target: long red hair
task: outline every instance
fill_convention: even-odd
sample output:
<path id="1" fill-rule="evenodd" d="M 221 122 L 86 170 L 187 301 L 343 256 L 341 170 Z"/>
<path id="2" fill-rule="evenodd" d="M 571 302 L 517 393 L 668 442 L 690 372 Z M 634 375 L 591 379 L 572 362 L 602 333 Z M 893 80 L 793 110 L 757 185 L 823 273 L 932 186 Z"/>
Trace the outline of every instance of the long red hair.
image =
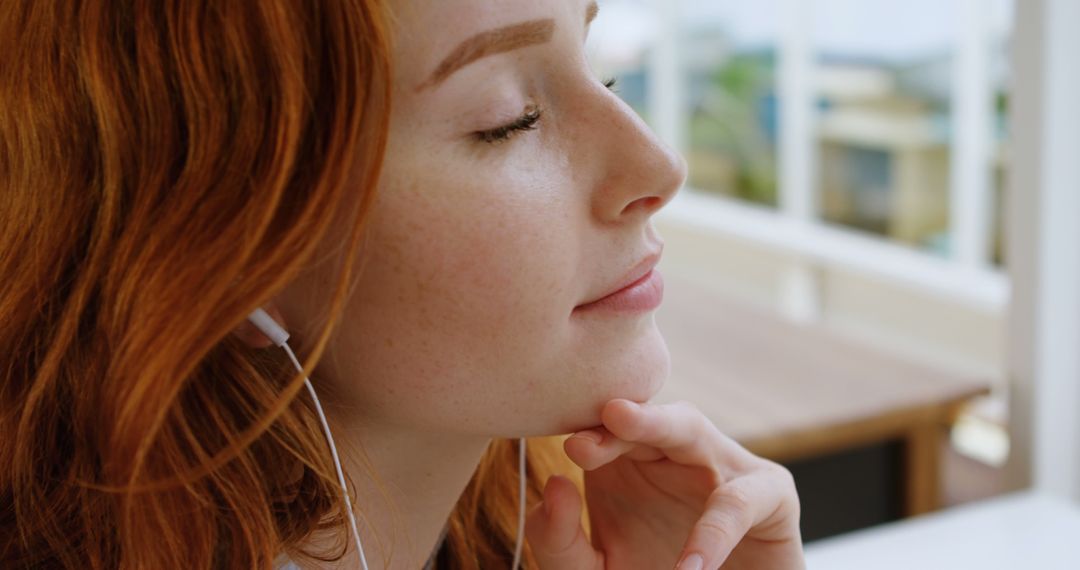
<path id="1" fill-rule="evenodd" d="M 346 545 L 345 509 L 319 424 L 298 376 L 278 351 L 253 351 L 228 334 L 256 307 L 275 295 L 311 261 L 317 244 L 344 218 L 346 252 L 358 252 L 387 140 L 391 71 L 387 16 L 378 0 L 223 2 L 204 0 L 101 2 L 11 1 L 0 6 L 0 330 L 0 567 L 125 568 L 267 568 L 280 553 L 333 560 L 344 552 L 303 552 L 299 545 L 316 529 L 337 529 Z M 444 558 L 454 568 L 495 568 L 509 563 L 516 531 L 516 454 L 512 441 L 494 442 L 453 515 Z M 326 325 L 311 342 L 304 368 L 315 368 L 355 274 L 348 260 L 326 308 Z M 530 443 L 530 494 L 535 501 L 542 483 L 560 461 L 555 440 Z"/>

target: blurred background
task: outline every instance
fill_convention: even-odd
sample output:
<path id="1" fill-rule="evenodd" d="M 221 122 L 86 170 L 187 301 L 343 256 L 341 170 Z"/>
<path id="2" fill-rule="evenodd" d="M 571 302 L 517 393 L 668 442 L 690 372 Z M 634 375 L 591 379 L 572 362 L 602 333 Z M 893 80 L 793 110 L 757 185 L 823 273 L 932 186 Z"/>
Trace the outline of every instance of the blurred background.
<path id="1" fill-rule="evenodd" d="M 1080 492 L 1080 252 L 1077 162 L 1080 158 L 1077 63 L 1080 10 L 1073 0 L 603 0 L 586 46 L 597 76 L 617 78 L 616 91 L 690 164 L 686 187 L 656 221 L 667 245 L 661 268 L 668 288 L 658 318 L 673 355 L 672 381 L 661 397 L 692 399 L 722 428 L 753 451 L 787 465 L 794 473 L 803 500 L 803 539 L 809 542 L 1033 489 L 1075 506 Z"/>

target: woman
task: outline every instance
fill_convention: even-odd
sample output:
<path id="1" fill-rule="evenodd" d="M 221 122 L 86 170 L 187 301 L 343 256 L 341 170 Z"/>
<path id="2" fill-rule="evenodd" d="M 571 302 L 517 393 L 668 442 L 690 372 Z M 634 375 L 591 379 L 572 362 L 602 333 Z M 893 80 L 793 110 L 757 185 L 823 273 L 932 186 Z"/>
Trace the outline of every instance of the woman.
<path id="1" fill-rule="evenodd" d="M 0 6 L 0 134 L 3 199 L 0 208 L 0 349 L 7 358 L 0 379 L 0 566 L 7 568 L 267 568 L 288 560 L 303 568 L 357 568 L 360 556 L 349 539 L 348 511 L 354 508 L 370 567 L 504 568 L 512 561 L 517 529 L 517 437 L 530 437 L 527 568 L 802 568 L 798 501 L 789 472 L 738 447 L 691 406 L 648 404 L 668 373 L 668 353 L 651 315 L 661 288 L 654 266 L 663 246 L 649 219 L 680 188 L 686 168 L 587 67 L 582 44 L 598 7 L 587 0 L 235 2 L 48 3 L 25 0 Z M 287 357 L 244 319 L 261 306 L 285 327 L 322 400 L 348 476 L 351 506 L 342 496 L 313 401 Z M 586 471 L 576 485 L 570 461 Z"/>

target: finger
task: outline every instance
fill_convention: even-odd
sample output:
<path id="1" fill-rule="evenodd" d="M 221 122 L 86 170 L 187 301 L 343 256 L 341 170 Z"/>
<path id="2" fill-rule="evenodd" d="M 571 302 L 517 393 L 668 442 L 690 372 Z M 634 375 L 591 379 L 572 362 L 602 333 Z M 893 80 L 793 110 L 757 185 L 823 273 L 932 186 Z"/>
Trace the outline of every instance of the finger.
<path id="1" fill-rule="evenodd" d="M 605 428 L 600 427 L 577 432 L 565 440 L 564 449 L 568 457 L 583 469 L 589 471 L 599 468 L 624 455 L 631 459 L 638 461 L 651 461 L 664 458 L 663 452 L 650 446 L 643 446 L 617 438 Z"/>
<path id="2" fill-rule="evenodd" d="M 718 473 L 731 474 L 749 470 L 754 464 L 754 456 L 721 432 L 694 406 L 683 401 L 670 404 L 640 404 L 624 399 L 608 401 L 601 413 L 602 424 L 614 435 L 622 440 L 651 446 L 661 449 L 668 457 L 682 464 L 708 466 Z"/>
<path id="3" fill-rule="evenodd" d="M 561 569 L 574 570 L 599 570 L 603 568 L 603 557 L 590 544 L 581 524 L 582 501 L 576 486 L 567 478 L 560 476 L 551 476 L 543 491 L 543 501 L 532 509 L 526 520 L 526 535 L 539 568 L 543 570 Z"/>
<path id="4" fill-rule="evenodd" d="M 749 534 L 753 534 L 755 539 L 773 541 L 792 540 L 792 553 L 795 561 L 801 549 L 798 527 L 798 506 L 789 483 L 773 475 L 772 470 L 763 470 L 753 474 L 731 480 L 714 491 L 708 499 L 705 511 L 694 526 L 679 558 L 680 562 L 676 569 L 693 568 L 718 568 L 725 563 L 737 545 Z M 701 565 L 695 563 L 694 556 L 700 557 Z"/>

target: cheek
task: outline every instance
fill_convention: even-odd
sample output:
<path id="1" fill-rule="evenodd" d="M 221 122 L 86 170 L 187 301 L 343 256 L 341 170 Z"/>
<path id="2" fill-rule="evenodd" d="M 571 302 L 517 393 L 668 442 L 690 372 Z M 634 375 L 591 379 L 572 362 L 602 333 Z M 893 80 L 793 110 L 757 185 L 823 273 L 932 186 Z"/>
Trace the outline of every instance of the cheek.
<path id="1" fill-rule="evenodd" d="M 372 218 L 365 249 L 367 254 L 334 351 L 342 375 L 365 392 L 355 396 L 369 403 L 381 402 L 382 413 L 422 415 L 425 421 L 461 421 L 462 411 L 476 406 L 511 406 L 529 382 L 565 352 L 573 337 L 568 318 L 580 292 L 573 289 L 578 237 L 567 224 L 566 205 L 507 188 L 491 190 L 431 183 L 388 189 L 380 197 Z M 409 410 L 397 409 L 407 403 Z"/>
<path id="2" fill-rule="evenodd" d="M 573 277 L 575 237 L 563 220 L 566 214 L 540 201 L 513 195 L 511 189 L 501 188 L 495 191 L 477 189 L 459 194 L 457 198 L 430 200 L 418 195 L 403 200 L 407 210 L 396 213 L 399 219 L 411 218 L 409 224 L 394 224 L 380 242 L 400 244 L 393 258 L 384 259 L 384 265 L 395 266 L 395 289 L 407 289 L 412 282 L 415 304 L 436 308 L 440 318 L 468 328 L 487 342 L 501 341 L 505 332 L 516 327 L 550 325 L 573 305 L 572 292 L 566 289 Z"/>

